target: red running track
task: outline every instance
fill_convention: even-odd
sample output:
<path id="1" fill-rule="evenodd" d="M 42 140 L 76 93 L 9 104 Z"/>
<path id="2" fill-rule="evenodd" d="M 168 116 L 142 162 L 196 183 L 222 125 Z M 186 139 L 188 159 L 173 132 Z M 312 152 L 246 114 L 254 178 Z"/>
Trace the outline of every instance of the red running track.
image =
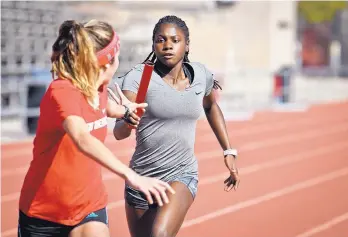
<path id="1" fill-rule="evenodd" d="M 239 168 L 242 179 L 238 191 L 224 192 L 223 181 L 227 175 L 219 146 L 206 121 L 200 121 L 198 125 L 196 152 L 199 161 L 200 175 L 199 191 L 196 199 L 185 220 L 178 236 L 187 237 L 197 236 L 242 237 L 310 237 L 339 237 L 348 236 L 348 102 L 314 106 L 305 112 L 273 112 L 269 111 L 257 113 L 252 120 L 240 122 L 228 122 L 228 128 L 232 143 L 240 150 Z M 1 237 L 16 237 L 18 196 L 25 172 L 31 159 L 31 142 L 2 145 L 1 169 L 2 185 L 2 200 Z M 105 170 L 104 175 L 105 184 L 109 192 L 109 212 L 111 235 L 125 237 L 129 236 L 124 212 L 123 181 L 116 176 Z M 122 161 L 127 162 L 134 148 L 134 139 L 118 142 L 109 136 L 106 143 Z"/>

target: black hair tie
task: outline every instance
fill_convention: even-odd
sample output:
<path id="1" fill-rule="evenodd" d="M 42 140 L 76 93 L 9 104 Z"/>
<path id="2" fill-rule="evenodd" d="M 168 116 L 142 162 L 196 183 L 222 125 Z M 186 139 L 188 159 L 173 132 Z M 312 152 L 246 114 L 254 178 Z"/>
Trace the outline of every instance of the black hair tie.
<path id="1" fill-rule="evenodd" d="M 123 117 L 121 118 L 127 123 L 132 125 L 136 125 L 130 120 L 130 115 L 131 113 L 128 107 L 129 106 L 123 105 L 125 108 L 125 113 Z"/>
<path id="2" fill-rule="evenodd" d="M 125 108 L 125 113 L 123 117 L 123 119 L 128 119 L 130 114 L 130 111 L 128 107 L 129 106 L 123 105 Z"/>

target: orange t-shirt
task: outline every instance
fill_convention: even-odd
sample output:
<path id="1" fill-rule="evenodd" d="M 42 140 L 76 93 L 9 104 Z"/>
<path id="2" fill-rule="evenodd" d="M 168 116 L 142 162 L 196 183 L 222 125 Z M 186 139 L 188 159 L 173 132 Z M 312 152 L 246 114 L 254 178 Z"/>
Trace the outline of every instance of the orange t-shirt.
<path id="1" fill-rule="evenodd" d="M 65 132 L 62 125 L 63 121 L 70 115 L 74 115 L 82 117 L 88 125 L 89 130 L 91 134 L 104 143 L 107 133 L 107 119 L 106 115 L 107 93 L 106 86 L 103 87 L 99 94 L 100 106 L 98 110 L 94 110 L 88 103 L 83 95 L 70 81 L 61 79 L 55 79 L 50 85 L 41 102 L 40 109 L 40 116 L 36 136 L 34 140 L 33 158 L 23 184 L 20 197 L 19 209 L 30 217 L 34 217 L 66 225 L 76 225 L 91 212 L 104 208 L 107 204 L 107 195 L 105 187 L 102 180 L 101 169 L 101 165 L 81 152 Z"/>

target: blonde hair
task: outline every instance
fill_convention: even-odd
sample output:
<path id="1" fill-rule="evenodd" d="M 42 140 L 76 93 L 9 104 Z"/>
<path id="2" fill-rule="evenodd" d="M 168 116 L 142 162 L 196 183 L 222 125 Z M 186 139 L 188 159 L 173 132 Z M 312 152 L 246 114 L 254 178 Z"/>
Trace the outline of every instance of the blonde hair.
<path id="1" fill-rule="evenodd" d="M 56 73 L 60 78 L 69 80 L 82 92 L 89 102 L 93 102 L 97 95 L 96 83 L 99 76 L 100 69 L 97 58 L 96 53 L 107 46 L 111 41 L 113 37 L 113 30 L 112 26 L 105 22 L 94 20 L 92 20 L 84 24 L 81 24 L 73 20 L 69 20 L 64 22 L 63 22 L 59 29 L 59 34 L 55 42 L 52 47 L 52 55 L 51 59 L 52 63 L 52 73 Z"/>

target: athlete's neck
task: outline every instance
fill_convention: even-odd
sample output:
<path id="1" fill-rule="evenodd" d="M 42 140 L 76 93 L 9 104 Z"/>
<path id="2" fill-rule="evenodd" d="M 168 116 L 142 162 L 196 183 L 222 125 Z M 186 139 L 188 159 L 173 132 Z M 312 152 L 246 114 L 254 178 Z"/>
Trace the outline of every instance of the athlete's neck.
<path id="1" fill-rule="evenodd" d="M 163 79 L 165 76 L 168 80 L 169 79 L 173 80 L 173 84 L 174 84 L 179 80 L 185 79 L 185 74 L 183 70 L 183 65 L 181 61 L 178 63 L 172 68 L 169 67 L 163 64 L 158 60 L 156 61 L 155 67 L 160 74 L 160 75 Z"/>
<path id="2" fill-rule="evenodd" d="M 105 80 L 104 79 L 100 77 L 96 82 L 96 83 L 95 87 L 96 85 L 96 90 L 100 92 L 101 92 L 105 83 Z"/>

